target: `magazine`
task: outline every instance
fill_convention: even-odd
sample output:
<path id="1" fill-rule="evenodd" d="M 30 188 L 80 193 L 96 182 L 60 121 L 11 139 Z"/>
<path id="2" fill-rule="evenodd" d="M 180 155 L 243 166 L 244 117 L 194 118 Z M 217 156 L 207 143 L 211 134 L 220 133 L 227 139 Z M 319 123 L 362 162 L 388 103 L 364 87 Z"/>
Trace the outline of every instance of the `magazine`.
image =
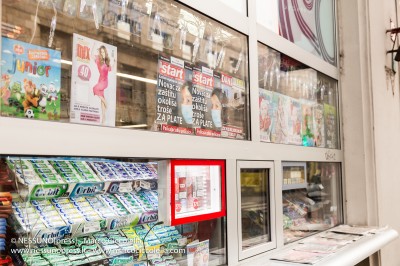
<path id="1" fill-rule="evenodd" d="M 314 131 L 313 129 L 314 134 L 314 138 L 315 146 L 318 147 L 325 147 L 325 130 L 324 113 L 324 109 L 323 105 L 319 104 L 315 104 L 313 108 L 313 123 Z"/>
<path id="2" fill-rule="evenodd" d="M 263 89 L 259 88 L 259 94 L 260 126 L 260 140 L 264 142 L 271 142 L 271 136 L 273 124 L 275 123 L 275 112 L 272 97 L 273 99 L 273 93 L 270 91 Z"/>
<path id="3" fill-rule="evenodd" d="M 61 52 L 54 50 L 2 37 L 2 66 L 1 71 L 0 106 L 1 116 L 24 117 L 32 119 L 51 120 L 59 120 L 60 116 L 61 58 Z"/>
<path id="4" fill-rule="evenodd" d="M 231 76 L 221 72 L 221 82 L 222 96 L 220 97 L 220 101 L 222 105 L 223 111 L 223 126 L 221 130 L 222 137 L 241 139 L 245 139 L 244 125 L 245 117 L 245 84 L 243 80 Z"/>
<path id="5" fill-rule="evenodd" d="M 214 75 L 213 70 L 203 66 L 197 66 L 193 68 L 193 88 L 192 92 L 193 100 L 193 126 L 195 129 L 195 134 L 202 136 L 221 137 L 222 117 L 222 105 L 218 104 L 220 98 L 218 95 L 222 96 L 221 89 L 214 90 Z"/>
<path id="6" fill-rule="evenodd" d="M 346 225 L 339 225 L 339 226 L 332 228 L 330 231 L 338 233 L 348 234 L 357 235 L 361 235 L 374 234 L 377 229 L 378 228 L 374 227 L 356 226 Z"/>
<path id="7" fill-rule="evenodd" d="M 288 142 L 289 144 L 302 145 L 301 131 L 302 115 L 302 107 L 301 102 L 297 100 L 289 97 L 288 102 L 289 108 L 288 110 L 289 114 L 288 125 Z"/>
<path id="8" fill-rule="evenodd" d="M 76 34 L 73 34 L 73 59 L 71 85 L 71 91 L 70 122 L 98 125 L 115 126 L 116 98 L 116 77 L 117 47 Z"/>
<path id="9" fill-rule="evenodd" d="M 299 244 L 294 247 L 294 250 L 301 251 L 312 252 L 314 253 L 329 254 L 333 253 L 339 250 L 345 246 L 343 245 L 328 245 L 323 242 L 320 241 L 319 243 L 307 243 Z"/>
<path id="10" fill-rule="evenodd" d="M 318 262 L 324 258 L 324 254 L 315 253 L 303 251 L 292 250 L 288 250 L 276 255 L 271 258 L 272 260 L 276 260 L 288 262 L 302 263 L 307 264 L 314 264 Z"/>
<path id="11" fill-rule="evenodd" d="M 156 101 L 156 121 L 157 129 L 155 130 L 183 134 L 192 134 L 193 130 L 194 116 L 193 103 L 194 96 L 192 92 L 192 84 L 191 80 L 192 76 L 192 69 L 191 65 L 176 57 L 160 55 L 158 62 L 157 96 Z"/>
<path id="12" fill-rule="evenodd" d="M 326 148 L 330 148 L 333 149 L 337 148 L 338 143 L 337 142 L 337 127 L 336 122 L 337 124 L 336 112 L 336 108 L 333 106 L 326 104 L 324 104 L 324 108 L 325 128 L 326 144 Z"/>
<path id="13" fill-rule="evenodd" d="M 275 119 L 272 127 L 271 142 L 275 143 L 279 143 L 286 144 L 288 140 L 287 135 L 288 137 L 288 121 L 289 111 L 288 113 L 289 107 L 289 97 L 282 95 L 278 93 L 273 93 L 272 102 L 273 100 L 273 109 L 275 113 L 274 117 Z"/>
<path id="14" fill-rule="evenodd" d="M 350 234 L 336 233 L 331 231 L 327 231 L 320 234 L 319 236 L 323 238 L 339 240 L 352 242 L 357 240 L 361 238 L 363 236 Z"/>
<path id="15" fill-rule="evenodd" d="M 315 133 L 314 135 L 313 116 L 313 107 L 314 103 L 306 101 L 302 101 L 302 117 L 303 121 L 302 126 L 302 142 L 303 146 L 307 146 L 311 147 L 315 146 L 314 139 Z"/>
<path id="16" fill-rule="evenodd" d="M 209 264 L 209 240 L 206 240 L 201 242 L 195 241 L 193 242 L 188 244 L 186 248 L 187 250 L 187 260 L 188 266 L 208 266 Z"/>

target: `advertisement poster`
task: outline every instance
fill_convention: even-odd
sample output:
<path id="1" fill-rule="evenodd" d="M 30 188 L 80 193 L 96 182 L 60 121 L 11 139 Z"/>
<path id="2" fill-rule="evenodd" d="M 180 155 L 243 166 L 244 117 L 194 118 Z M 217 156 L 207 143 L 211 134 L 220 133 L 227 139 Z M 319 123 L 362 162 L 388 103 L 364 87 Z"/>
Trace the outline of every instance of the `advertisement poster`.
<path id="1" fill-rule="evenodd" d="M 319 104 L 315 104 L 313 110 L 313 114 L 314 124 L 313 122 L 314 130 L 314 138 L 315 146 L 318 147 L 325 147 L 325 130 L 324 113 L 324 109 L 323 105 Z"/>
<path id="2" fill-rule="evenodd" d="M 187 247 L 187 256 L 188 266 L 208 266 L 209 264 L 209 240 L 207 240 L 200 242 L 196 241 L 188 244 Z"/>
<path id="3" fill-rule="evenodd" d="M 157 131 L 162 131 L 181 134 L 192 134 L 193 132 L 192 126 L 193 126 L 193 103 L 191 75 L 192 70 L 191 66 L 187 64 L 182 60 L 171 56 L 171 57 L 160 55 L 158 63 L 157 95 L 156 110 L 156 117 Z"/>
<path id="4" fill-rule="evenodd" d="M 313 115 L 313 109 L 314 103 L 304 101 L 302 104 L 302 117 L 303 121 L 302 126 L 302 140 L 303 146 L 307 146 L 311 147 L 315 146 L 314 140 L 314 136 Z"/>
<path id="5" fill-rule="evenodd" d="M 263 89 L 259 88 L 259 105 L 260 115 L 259 113 L 260 119 L 260 140 L 264 142 L 271 142 L 271 139 L 272 127 L 275 122 L 275 112 L 272 97 L 273 99 L 273 93 L 270 91 Z"/>
<path id="6" fill-rule="evenodd" d="M 330 148 L 334 149 L 337 148 L 337 135 L 336 114 L 336 108 L 333 106 L 326 104 L 324 104 L 324 112 L 325 122 L 326 144 L 326 148 Z"/>
<path id="7" fill-rule="evenodd" d="M 273 109 L 275 113 L 275 123 L 273 124 L 271 138 L 271 142 L 275 143 L 279 143 L 286 144 L 288 140 L 288 126 L 289 110 L 288 105 L 290 98 L 284 95 L 277 93 L 273 93 L 272 101 L 273 103 Z"/>
<path id="8" fill-rule="evenodd" d="M 116 98 L 116 77 L 117 47 L 104 43 L 77 34 L 73 34 L 73 46 L 71 94 L 70 119 L 71 122 L 96 125 L 115 126 Z"/>
<path id="9" fill-rule="evenodd" d="M 244 127 L 245 117 L 245 85 L 243 80 L 221 73 L 221 81 L 222 95 L 221 99 L 222 105 L 225 109 L 224 116 L 224 123 L 221 133 L 223 137 L 238 139 L 244 139 L 245 137 Z"/>
<path id="10" fill-rule="evenodd" d="M 193 67 L 193 88 L 192 92 L 193 102 L 193 126 L 195 129 L 195 134 L 202 136 L 219 137 L 221 136 L 220 129 L 222 126 L 222 107 L 220 103 L 218 106 L 218 98 L 215 94 L 214 89 L 214 78 L 212 70 L 204 66 L 202 67 Z"/>
<path id="11" fill-rule="evenodd" d="M 25 117 L 33 119 L 50 120 L 59 120 L 60 116 L 60 89 L 61 67 L 61 53 L 58 51 L 14 40 L 2 37 L 2 56 L 1 79 L 0 100 L 1 104 L 0 108 L 2 116 Z"/>
<path id="12" fill-rule="evenodd" d="M 289 144 L 302 145 L 301 131 L 302 117 L 302 107 L 301 103 L 297 100 L 292 98 L 289 98 L 289 107 L 288 112 L 289 110 L 288 131 L 288 142 Z"/>

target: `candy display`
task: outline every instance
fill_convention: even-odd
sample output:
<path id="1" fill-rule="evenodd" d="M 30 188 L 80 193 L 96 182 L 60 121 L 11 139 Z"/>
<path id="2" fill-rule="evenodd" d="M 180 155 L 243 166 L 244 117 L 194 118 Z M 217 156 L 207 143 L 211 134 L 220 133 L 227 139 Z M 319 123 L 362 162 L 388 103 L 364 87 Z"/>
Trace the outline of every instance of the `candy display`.
<path id="1" fill-rule="evenodd" d="M 106 257 L 102 250 L 91 237 L 81 237 L 81 238 L 71 239 L 68 241 L 63 241 L 58 245 L 48 246 L 36 249 L 35 252 L 22 252 L 21 254 L 22 258 L 27 265 L 39 265 L 43 266 L 52 265 L 70 265 L 68 266 L 79 265 L 94 262 L 106 259 Z"/>
<path id="2" fill-rule="evenodd" d="M 118 162 L 108 161 L 94 162 L 90 161 L 62 160 L 28 159 L 11 158 L 6 161 L 9 167 L 23 183 L 28 185 L 32 184 L 65 183 L 94 182 L 122 180 L 136 180 L 157 179 L 157 172 L 156 165 L 151 163 L 140 163 Z"/>
<path id="3" fill-rule="evenodd" d="M 7 163 L 11 170 L 13 170 L 18 178 L 28 185 L 31 184 L 65 183 L 65 182 L 52 167 L 47 160 L 28 160 L 12 159 L 8 159 Z"/>
<path id="4" fill-rule="evenodd" d="M 130 193 L 116 194 L 115 197 L 128 209 L 133 213 L 143 212 L 157 210 L 158 208 L 158 199 L 157 192 L 155 191 L 140 191 L 136 193 Z"/>
<path id="5" fill-rule="evenodd" d="M 53 167 L 66 182 L 76 182 L 74 183 L 83 182 L 99 182 L 100 180 L 96 175 L 84 161 L 55 161 L 51 160 L 50 163 Z"/>
<path id="6" fill-rule="evenodd" d="M 103 194 L 97 196 L 111 209 L 118 215 L 121 216 L 125 216 L 131 213 L 131 212 L 127 210 L 124 206 L 118 199 L 118 198 L 111 194 Z"/>
<path id="7" fill-rule="evenodd" d="M 97 221 L 101 219 L 101 218 L 95 211 L 89 203 L 83 198 L 76 199 L 52 199 L 53 203 L 60 215 L 62 217 L 66 224 L 70 225 L 72 224 L 83 223 L 89 221 Z"/>
<path id="8" fill-rule="evenodd" d="M 105 253 L 109 257 L 113 257 L 118 256 L 122 254 L 131 254 L 135 252 L 134 246 L 131 240 L 126 237 L 121 231 L 117 230 L 105 232 L 100 232 L 93 234 L 94 239 L 100 244 Z"/>
<path id="9" fill-rule="evenodd" d="M 14 216 L 18 221 L 24 230 L 28 232 L 34 229 L 39 229 L 55 227 L 65 226 L 66 224 L 61 217 L 54 206 L 52 205 L 50 201 L 38 201 L 26 202 L 14 201 L 13 204 L 13 210 Z"/>
<path id="10" fill-rule="evenodd" d="M 66 198 L 61 198 L 46 200 L 26 202 L 18 201 L 13 202 L 13 210 L 14 216 L 25 232 L 29 232 L 32 230 L 36 230 L 48 228 L 55 228 L 65 226 L 72 226 L 77 227 L 81 224 L 89 223 L 94 221 L 109 220 L 107 219 L 116 220 L 135 214 L 140 215 L 147 212 L 156 212 L 158 208 L 157 191 L 141 191 L 121 194 L 101 194 L 94 197 Z"/>
<path id="11" fill-rule="evenodd" d="M 157 179 L 157 171 L 153 164 L 147 163 L 140 163 L 118 162 L 88 162 L 96 172 L 104 181 L 125 180 L 153 179 Z"/>
<path id="12" fill-rule="evenodd" d="M 108 208 L 99 198 L 95 197 L 90 197 L 92 198 L 86 198 L 86 199 L 89 204 L 93 209 L 100 217 L 104 219 L 116 216 L 116 215 L 113 210 Z"/>

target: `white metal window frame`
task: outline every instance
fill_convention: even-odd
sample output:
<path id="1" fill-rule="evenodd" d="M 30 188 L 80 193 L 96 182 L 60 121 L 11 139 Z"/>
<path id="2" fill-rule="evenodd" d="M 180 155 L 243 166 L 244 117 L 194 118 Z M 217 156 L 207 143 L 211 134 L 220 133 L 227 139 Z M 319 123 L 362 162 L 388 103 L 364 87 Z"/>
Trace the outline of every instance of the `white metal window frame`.
<path id="1" fill-rule="evenodd" d="M 275 196 L 274 197 L 275 189 L 274 167 L 273 162 L 263 161 L 247 161 L 241 160 L 237 162 L 237 167 L 236 174 L 237 178 L 236 182 L 237 200 L 238 217 L 237 221 L 238 243 L 238 259 L 242 260 L 276 248 L 276 238 L 275 215 L 276 211 Z M 241 211 L 241 205 L 242 201 L 241 196 L 241 169 L 268 169 L 268 196 L 267 194 L 269 205 L 269 218 L 268 225 L 270 228 L 270 232 L 269 230 L 271 240 L 262 244 L 243 250 L 242 241 L 242 224 L 240 221 L 242 220 Z"/>
<path id="2" fill-rule="evenodd" d="M 0 139 L 4 141 L 0 145 L 0 154 L 29 155 L 82 156 L 117 157 L 161 158 L 179 158 L 222 159 L 226 160 L 227 198 L 228 261 L 231 266 L 239 263 L 238 251 L 237 208 L 237 196 L 236 181 L 237 172 L 236 164 L 237 160 L 248 160 L 273 161 L 274 169 L 275 207 L 276 211 L 275 216 L 276 242 L 277 248 L 283 247 L 283 215 L 281 211 L 282 207 L 282 161 L 302 161 L 341 162 L 343 170 L 343 148 L 337 150 L 260 142 L 259 125 L 258 115 L 259 111 L 258 100 L 258 53 L 257 44 L 260 42 L 303 63 L 332 78 L 338 80 L 339 76 L 339 68 L 331 65 L 320 58 L 307 52 L 294 44 L 257 23 L 256 8 L 256 1 L 248 1 L 248 16 L 226 6 L 222 2 L 210 0 L 197 1 L 193 0 L 181 0 L 180 2 L 248 36 L 249 49 L 250 95 L 250 123 L 251 141 L 189 136 L 139 130 L 125 129 L 45 121 L 36 121 L 24 119 L 0 117 Z M 338 114 L 339 124 L 342 120 L 340 90 L 338 86 L 339 110 Z M 343 143 L 343 131 L 340 130 L 340 142 Z M 345 193 L 342 193 L 343 201 Z M 336 43 L 338 48 L 338 37 Z"/>

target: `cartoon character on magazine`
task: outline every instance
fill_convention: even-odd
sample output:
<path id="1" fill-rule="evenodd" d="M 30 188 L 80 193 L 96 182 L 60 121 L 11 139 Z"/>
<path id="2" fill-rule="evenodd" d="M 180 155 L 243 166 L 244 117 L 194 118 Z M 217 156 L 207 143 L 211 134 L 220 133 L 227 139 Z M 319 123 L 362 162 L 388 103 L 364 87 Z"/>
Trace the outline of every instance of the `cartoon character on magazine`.
<path id="1" fill-rule="evenodd" d="M 56 102 L 58 98 L 58 91 L 60 91 L 56 88 L 54 83 L 52 82 L 51 82 L 48 87 L 48 99 L 47 99 L 50 103 L 49 102 L 50 107 L 52 104 L 55 108 L 56 106 Z"/>
<path id="2" fill-rule="evenodd" d="M 2 81 L 3 85 L 1 88 L 0 92 L 0 96 L 4 104 L 8 106 L 9 104 L 8 98 L 9 99 L 11 95 L 10 85 L 11 79 L 10 75 L 6 74 L 3 74 L 2 77 Z"/>
<path id="3" fill-rule="evenodd" d="M 15 81 L 11 87 L 11 98 L 15 99 L 19 102 L 22 98 L 21 90 L 22 92 L 22 86 L 20 81 L 16 81 L 16 83 Z"/>
<path id="4" fill-rule="evenodd" d="M 24 111 L 25 112 L 32 107 L 33 107 L 37 108 L 39 105 L 41 94 L 40 90 L 36 88 L 36 85 L 31 81 L 33 80 L 24 79 L 24 80 L 25 100 L 23 101 Z"/>
<path id="5" fill-rule="evenodd" d="M 39 102 L 39 105 L 41 109 L 40 111 L 43 113 L 46 113 L 47 99 L 49 89 L 48 88 L 45 84 L 41 84 L 40 87 L 40 92 L 42 97 L 41 98 Z"/>

